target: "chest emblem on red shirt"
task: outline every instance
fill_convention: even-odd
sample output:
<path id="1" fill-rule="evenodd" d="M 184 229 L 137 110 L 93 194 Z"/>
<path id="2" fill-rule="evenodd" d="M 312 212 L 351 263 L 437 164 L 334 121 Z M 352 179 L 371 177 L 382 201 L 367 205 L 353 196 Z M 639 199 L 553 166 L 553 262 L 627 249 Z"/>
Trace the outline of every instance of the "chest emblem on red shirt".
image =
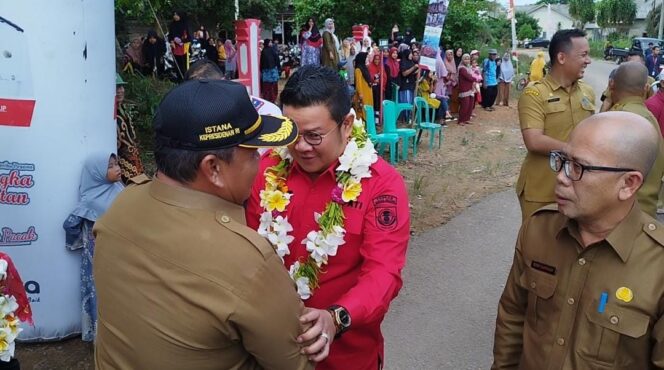
<path id="1" fill-rule="evenodd" d="M 397 207 L 397 197 L 392 195 L 381 195 L 373 199 L 373 202 L 375 210 L 376 223 L 380 230 L 394 230 L 398 224 Z"/>

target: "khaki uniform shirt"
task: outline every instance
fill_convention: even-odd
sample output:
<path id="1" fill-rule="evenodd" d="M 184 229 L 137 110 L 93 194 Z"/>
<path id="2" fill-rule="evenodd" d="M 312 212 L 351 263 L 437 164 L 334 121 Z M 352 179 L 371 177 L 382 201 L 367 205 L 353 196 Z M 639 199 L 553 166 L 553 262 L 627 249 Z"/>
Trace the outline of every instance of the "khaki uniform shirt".
<path id="1" fill-rule="evenodd" d="M 582 81 L 578 81 L 571 86 L 568 91 L 562 87 L 549 74 L 544 79 L 530 84 L 524 91 L 519 100 L 518 109 L 521 129 L 542 129 L 545 135 L 561 141 L 567 141 L 570 133 L 579 122 L 595 113 L 595 96 L 591 87 Z M 555 173 L 551 171 L 548 162 L 550 156 L 535 153 L 529 151 L 522 165 L 516 188 L 518 195 L 524 197 L 526 201 L 537 202 L 554 202 Z"/>
<path id="2" fill-rule="evenodd" d="M 125 189 L 104 216 L 95 223 L 96 246 L 94 268 L 98 299 L 98 332 L 95 345 L 95 365 L 96 369 L 272 369 L 314 369 L 305 356 L 300 354 L 296 338 L 302 330 L 298 320 L 303 306 L 281 261 L 267 241 L 246 226 L 243 208 L 212 195 L 181 187 L 171 186 L 156 180 Z"/>
<path id="3" fill-rule="evenodd" d="M 602 241 L 583 248 L 576 222 L 560 214 L 554 204 L 539 210 L 523 224 L 518 237 L 514 261 L 498 309 L 494 347 L 494 362 L 492 369 L 555 370 L 617 369 L 642 370 L 664 368 L 664 260 L 664 226 L 641 211 L 636 202 L 627 217 Z M 607 299 L 604 305 L 600 305 L 604 293 Z"/>
<path id="4" fill-rule="evenodd" d="M 650 121 L 658 132 L 659 144 L 659 153 L 654 164 L 640 189 L 637 194 L 638 199 L 641 209 L 653 217 L 656 217 L 658 198 L 664 172 L 664 145 L 659 125 L 653 114 L 648 110 L 642 97 L 635 96 L 625 98 L 613 105 L 610 111 L 622 111 L 634 113 L 643 117 Z"/>

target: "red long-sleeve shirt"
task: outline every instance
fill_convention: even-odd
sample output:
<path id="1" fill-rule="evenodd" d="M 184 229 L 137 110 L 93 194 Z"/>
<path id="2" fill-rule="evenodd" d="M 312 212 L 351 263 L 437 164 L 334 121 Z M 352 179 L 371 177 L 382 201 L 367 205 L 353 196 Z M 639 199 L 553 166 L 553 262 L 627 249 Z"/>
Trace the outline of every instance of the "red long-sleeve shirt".
<path id="1" fill-rule="evenodd" d="M 329 357 L 316 367 L 320 370 L 344 369 L 375 370 L 383 358 L 383 338 L 379 328 L 391 301 L 395 298 L 402 285 L 401 271 L 405 263 L 406 252 L 410 234 L 410 220 L 408 196 L 403 180 L 394 168 L 380 158 L 371 168 L 372 178 L 362 179 L 362 192 L 357 201 L 343 206 L 346 232 L 345 243 L 339 247 L 337 256 L 330 256 L 328 265 L 324 265 L 324 272 L 319 275 L 320 286 L 304 304 L 308 307 L 324 309 L 336 304 L 346 308 L 351 316 L 352 323 L 350 329 L 332 343 Z M 322 213 L 336 184 L 335 172 L 337 161 L 313 181 L 295 162 L 287 181 L 288 187 L 293 194 L 287 212 L 288 219 L 295 230 L 290 234 L 296 239 L 290 244 L 290 255 L 285 256 L 285 265 L 288 269 L 299 258 L 307 259 L 308 253 L 302 241 L 311 230 L 319 230 L 314 218 L 314 212 Z M 265 185 L 264 176 L 258 175 L 246 208 L 247 226 L 258 229 L 261 210 L 259 194 Z M 265 153 L 262 158 L 259 174 L 263 174 L 266 168 L 279 162 Z"/>

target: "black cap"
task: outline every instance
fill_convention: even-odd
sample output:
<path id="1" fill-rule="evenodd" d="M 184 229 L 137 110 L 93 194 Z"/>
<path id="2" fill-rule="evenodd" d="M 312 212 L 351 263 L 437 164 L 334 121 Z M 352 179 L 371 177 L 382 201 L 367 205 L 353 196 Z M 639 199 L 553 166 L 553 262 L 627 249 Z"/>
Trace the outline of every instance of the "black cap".
<path id="1" fill-rule="evenodd" d="M 170 91 L 161 101 L 156 111 L 153 122 L 157 142 L 167 147 L 190 150 L 212 150 L 228 148 L 236 146 L 254 148 L 287 146 L 294 142 L 298 135 L 297 128 L 290 119 L 282 116 L 262 116 L 257 113 L 244 86 L 235 82 L 220 80 L 192 80 L 183 83 Z"/>

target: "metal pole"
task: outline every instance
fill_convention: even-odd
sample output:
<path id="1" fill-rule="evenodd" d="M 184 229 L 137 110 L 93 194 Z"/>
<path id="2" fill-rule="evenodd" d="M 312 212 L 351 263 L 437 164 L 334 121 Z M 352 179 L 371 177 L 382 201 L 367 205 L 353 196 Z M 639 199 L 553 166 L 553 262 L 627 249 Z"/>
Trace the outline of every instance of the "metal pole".
<path id="1" fill-rule="evenodd" d="M 235 0 L 235 20 L 238 20 L 239 18 L 239 0 Z"/>
<path id="2" fill-rule="evenodd" d="M 515 52 L 517 47 L 516 23 L 514 4 L 514 0 L 510 0 L 511 23 L 512 43 L 512 52 Z"/>
<path id="3" fill-rule="evenodd" d="M 658 38 L 661 39 L 662 39 L 663 30 L 664 20 L 664 0 L 663 0 L 661 4 L 660 5 L 660 15 L 658 31 Z"/>

